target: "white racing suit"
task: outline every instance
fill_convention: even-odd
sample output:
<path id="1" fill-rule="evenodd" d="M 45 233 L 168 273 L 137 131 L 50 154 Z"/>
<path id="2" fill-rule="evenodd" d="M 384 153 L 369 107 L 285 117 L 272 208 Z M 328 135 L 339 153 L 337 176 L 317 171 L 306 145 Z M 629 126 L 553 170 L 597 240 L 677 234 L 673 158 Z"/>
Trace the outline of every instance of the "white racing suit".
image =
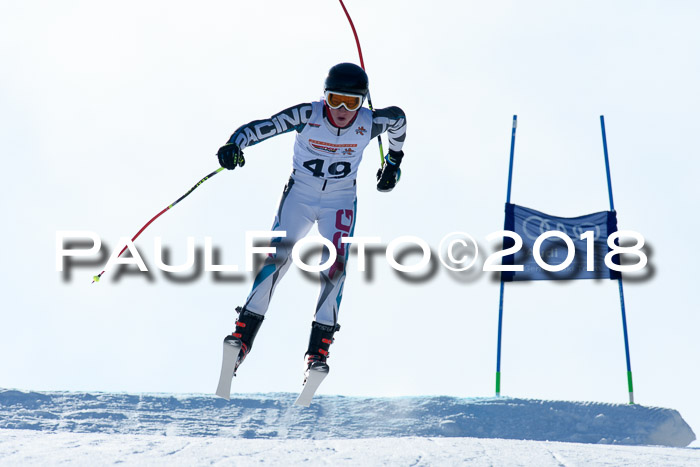
<path id="1" fill-rule="evenodd" d="M 319 323 L 335 327 L 338 323 L 338 313 L 342 296 L 350 245 L 341 243 L 341 237 L 353 236 L 357 210 L 355 179 L 363 151 L 373 137 L 388 130 L 389 149 L 400 151 L 405 138 L 406 120 L 401 108 L 393 107 L 372 111 L 363 107 L 357 113 L 353 122 L 344 128 L 338 128 L 330 123 L 323 100 L 309 104 L 301 104 L 285 110 L 266 120 L 254 121 L 237 129 L 229 140 L 243 149 L 270 137 L 293 130 L 297 131 L 293 160 L 293 172 L 283 192 L 272 231 L 286 231 L 286 236 L 271 239 L 271 246 L 276 247 L 276 253 L 268 257 L 257 275 L 244 307 L 248 311 L 261 315 L 265 315 L 275 288 L 291 264 L 291 251 L 297 241 L 307 235 L 314 223 L 318 223 L 318 232 L 335 246 L 337 258 L 333 265 L 320 273 L 321 287 L 314 318 Z M 325 247 L 320 263 L 325 263 L 330 255 Z"/>

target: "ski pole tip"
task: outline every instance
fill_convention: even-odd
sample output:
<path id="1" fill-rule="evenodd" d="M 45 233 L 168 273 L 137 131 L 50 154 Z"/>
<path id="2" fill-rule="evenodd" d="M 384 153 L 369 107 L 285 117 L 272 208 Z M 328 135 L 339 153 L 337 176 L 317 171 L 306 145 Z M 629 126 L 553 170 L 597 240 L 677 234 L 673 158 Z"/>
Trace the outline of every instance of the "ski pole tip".
<path id="1" fill-rule="evenodd" d="M 99 282 L 100 278 L 100 275 L 96 275 L 94 276 L 93 277 L 93 282 L 91 283 Z"/>

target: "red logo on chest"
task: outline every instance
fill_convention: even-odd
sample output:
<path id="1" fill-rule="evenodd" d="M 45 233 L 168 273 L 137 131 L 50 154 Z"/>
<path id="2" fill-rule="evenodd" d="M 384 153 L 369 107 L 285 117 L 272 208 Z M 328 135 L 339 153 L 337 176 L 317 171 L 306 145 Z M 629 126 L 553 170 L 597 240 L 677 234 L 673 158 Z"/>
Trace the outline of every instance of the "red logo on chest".
<path id="1" fill-rule="evenodd" d="M 345 155 L 349 155 L 355 152 L 356 144 L 336 144 L 310 139 L 309 140 L 309 144 L 315 149 L 326 153 L 333 154 L 340 152 Z"/>

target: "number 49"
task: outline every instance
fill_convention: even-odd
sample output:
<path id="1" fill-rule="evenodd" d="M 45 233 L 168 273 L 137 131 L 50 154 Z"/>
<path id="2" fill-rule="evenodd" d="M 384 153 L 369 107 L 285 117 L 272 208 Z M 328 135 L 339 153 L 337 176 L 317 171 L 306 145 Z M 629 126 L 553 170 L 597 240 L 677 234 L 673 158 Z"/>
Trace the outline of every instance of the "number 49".
<path id="1" fill-rule="evenodd" d="M 351 170 L 351 164 L 347 161 L 339 161 L 333 163 L 328 166 L 328 174 L 334 178 L 342 178 L 350 174 Z M 302 165 L 311 172 L 314 177 L 324 177 L 325 174 L 323 170 L 324 163 L 324 159 L 312 159 L 304 162 Z"/>

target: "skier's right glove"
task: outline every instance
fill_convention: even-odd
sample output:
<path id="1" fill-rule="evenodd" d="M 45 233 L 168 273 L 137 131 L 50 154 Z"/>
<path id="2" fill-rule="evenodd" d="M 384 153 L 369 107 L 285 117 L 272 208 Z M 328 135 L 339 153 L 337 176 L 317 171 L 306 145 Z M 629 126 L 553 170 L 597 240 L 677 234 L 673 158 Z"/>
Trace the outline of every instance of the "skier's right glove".
<path id="1" fill-rule="evenodd" d="M 401 171 L 399 167 L 404 154 L 403 151 L 397 151 L 389 150 L 389 153 L 385 157 L 385 161 L 382 168 L 377 171 L 377 190 L 381 192 L 389 192 L 395 187 L 399 180 L 401 175 Z"/>
<path id="2" fill-rule="evenodd" d="M 217 153 L 218 159 L 221 166 L 229 170 L 233 170 L 237 167 L 243 167 L 245 164 L 245 160 L 243 156 L 243 152 L 236 143 L 228 143 L 220 148 Z"/>

